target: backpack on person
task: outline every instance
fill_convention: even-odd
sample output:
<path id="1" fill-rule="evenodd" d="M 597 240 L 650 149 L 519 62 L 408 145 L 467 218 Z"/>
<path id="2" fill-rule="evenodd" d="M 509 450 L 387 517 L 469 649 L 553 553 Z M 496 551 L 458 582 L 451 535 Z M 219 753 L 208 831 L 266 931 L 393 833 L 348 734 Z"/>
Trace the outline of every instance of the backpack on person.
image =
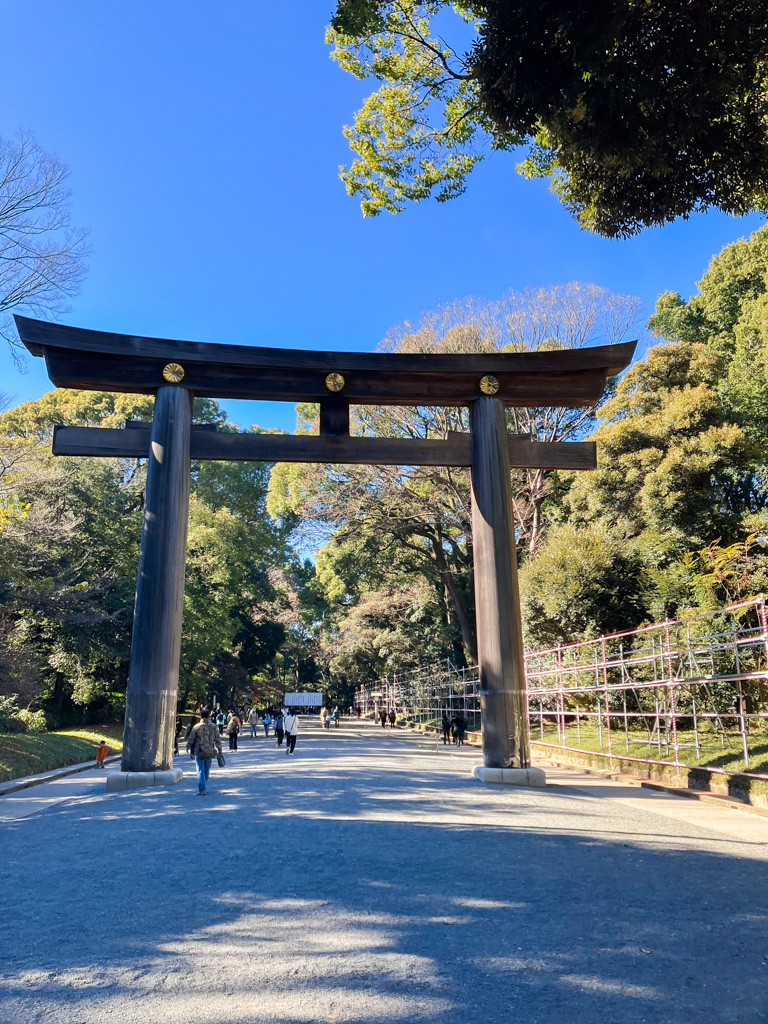
<path id="1" fill-rule="evenodd" d="M 205 759 L 213 759 L 219 752 L 218 735 L 215 725 L 207 720 L 195 727 L 193 741 L 190 745 L 190 752 L 193 756 Z"/>

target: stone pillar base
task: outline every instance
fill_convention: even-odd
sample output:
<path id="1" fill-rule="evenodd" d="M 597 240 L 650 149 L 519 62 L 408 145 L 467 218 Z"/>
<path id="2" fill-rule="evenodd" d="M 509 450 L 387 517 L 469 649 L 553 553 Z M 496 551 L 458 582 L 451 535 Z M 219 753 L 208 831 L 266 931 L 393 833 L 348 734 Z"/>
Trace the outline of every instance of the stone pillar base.
<path id="1" fill-rule="evenodd" d="M 518 769 L 514 768 L 497 768 L 481 766 L 475 766 L 472 771 L 472 776 L 486 784 L 496 784 L 518 786 L 546 787 L 546 776 L 544 771 L 539 768 Z"/>
<path id="2" fill-rule="evenodd" d="M 105 781 L 106 785 L 105 789 L 106 793 L 142 788 L 174 784 L 181 781 L 184 773 L 179 767 L 165 771 L 129 772 L 121 772 L 108 775 Z"/>

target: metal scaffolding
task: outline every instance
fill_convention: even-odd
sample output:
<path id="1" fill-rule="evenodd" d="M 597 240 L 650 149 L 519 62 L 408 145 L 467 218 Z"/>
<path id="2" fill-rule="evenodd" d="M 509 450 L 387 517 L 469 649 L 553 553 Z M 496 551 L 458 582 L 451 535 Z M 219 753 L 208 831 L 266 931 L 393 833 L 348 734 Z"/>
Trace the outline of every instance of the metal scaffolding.
<path id="1" fill-rule="evenodd" d="M 406 672 L 389 675 L 359 687 L 356 692 L 355 703 L 362 713 L 377 718 L 382 710 L 394 710 L 400 720 L 413 724 L 430 725 L 439 729 L 444 715 L 450 719 L 458 715 L 464 718 L 470 731 L 481 729 L 480 713 L 479 680 L 477 667 L 458 669 L 447 659 Z"/>
<path id="2" fill-rule="evenodd" d="M 717 774 L 768 779 L 768 774 L 754 767 L 763 767 L 768 753 L 768 635 L 765 595 L 717 610 L 525 654 L 530 738 L 542 747 L 598 756 L 612 765 L 616 759 L 677 769 L 700 767 Z M 448 660 L 373 681 L 357 689 L 356 702 L 364 714 L 394 710 L 401 720 L 439 727 L 443 717 L 463 716 L 470 731 L 481 728 L 478 668 L 457 669 Z"/>

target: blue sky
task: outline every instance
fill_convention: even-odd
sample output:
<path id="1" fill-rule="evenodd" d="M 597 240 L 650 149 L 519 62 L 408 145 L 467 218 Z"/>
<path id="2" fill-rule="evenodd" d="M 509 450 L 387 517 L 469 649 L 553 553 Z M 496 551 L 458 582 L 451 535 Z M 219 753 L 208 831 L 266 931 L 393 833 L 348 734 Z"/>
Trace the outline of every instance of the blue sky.
<path id="1" fill-rule="evenodd" d="M 473 294 L 496 298 L 506 289 L 582 280 L 641 297 L 651 310 L 658 292 L 670 289 L 689 297 L 713 253 L 764 223 L 762 216 L 735 219 L 709 213 L 624 241 L 604 241 L 579 230 L 542 183 L 528 183 L 515 175 L 515 155 L 495 154 L 474 173 L 464 197 L 447 204 L 424 203 L 398 215 L 365 220 L 338 180 L 338 166 L 349 158 L 342 128 L 367 92 L 367 86 L 342 73 L 330 59 L 322 35 L 334 0 L 267 5 L 240 0 L 107 3 L 90 0 L 0 0 L 0 32 L 4 40 L 0 77 L 0 135 L 26 128 L 72 167 L 73 223 L 90 228 L 93 253 L 87 280 L 65 321 L 79 326 L 173 338 L 318 349 L 371 350 L 391 326 L 441 302 Z M 18 402 L 36 398 L 50 388 L 41 361 L 32 359 L 23 375 L 4 351 L 0 355 L 0 388 Z M 236 422 L 292 428 L 292 407 L 223 402 Z"/>

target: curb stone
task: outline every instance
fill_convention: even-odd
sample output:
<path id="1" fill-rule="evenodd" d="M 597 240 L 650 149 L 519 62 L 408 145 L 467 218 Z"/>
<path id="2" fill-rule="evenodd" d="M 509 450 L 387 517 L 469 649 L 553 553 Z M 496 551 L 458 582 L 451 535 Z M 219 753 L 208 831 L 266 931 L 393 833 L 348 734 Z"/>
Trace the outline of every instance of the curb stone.
<path id="1" fill-rule="evenodd" d="M 602 778 L 623 782 L 632 787 L 643 788 L 730 809 L 768 818 L 768 811 L 761 809 L 729 796 L 703 792 L 686 788 L 670 786 L 656 781 L 651 781 L 627 774 L 611 772 L 590 766 L 581 765 L 575 762 L 563 762 L 540 756 L 537 761 L 565 769 L 569 769 Z M 440 734 L 434 727 L 409 724 L 404 727 L 398 724 L 398 727 L 412 734 Z M 480 733 L 466 733 L 465 743 L 470 746 L 480 746 Z"/>
<path id="2" fill-rule="evenodd" d="M 582 766 L 572 762 L 562 762 L 547 758 L 540 758 L 540 760 L 560 768 L 573 770 L 600 778 L 623 782 L 634 788 L 643 788 L 730 809 L 768 818 L 768 812 L 727 796 L 702 792 L 681 787 L 670 786 L 654 781 L 649 781 L 638 777 L 620 773 L 610 772 L 589 766 Z"/>
<path id="3" fill-rule="evenodd" d="M 0 784 L 0 797 L 10 795 L 53 780 L 82 772 L 95 767 L 95 759 L 85 762 L 79 763 L 37 774 L 6 781 Z M 106 763 L 112 763 L 120 760 L 121 754 L 106 757 Z"/>

